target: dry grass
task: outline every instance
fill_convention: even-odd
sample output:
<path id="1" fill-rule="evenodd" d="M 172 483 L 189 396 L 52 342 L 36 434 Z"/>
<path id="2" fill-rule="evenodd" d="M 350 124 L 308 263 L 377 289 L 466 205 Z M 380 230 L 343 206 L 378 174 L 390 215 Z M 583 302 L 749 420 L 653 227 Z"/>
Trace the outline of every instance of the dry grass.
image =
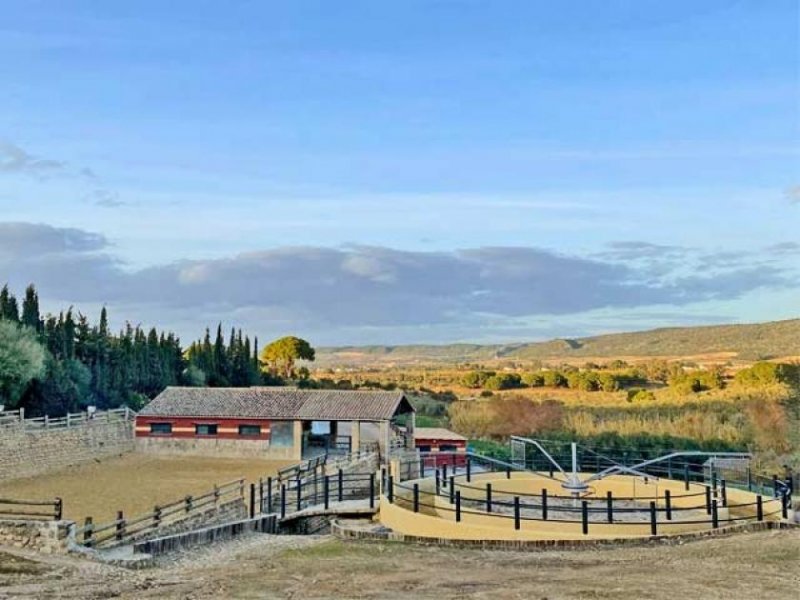
<path id="1" fill-rule="evenodd" d="M 97 523 L 112 520 L 119 509 L 132 516 L 152 510 L 154 505 L 179 499 L 188 494 L 199 494 L 211 490 L 212 486 L 245 476 L 250 482 L 273 474 L 293 461 L 271 461 L 256 459 L 242 459 L 179 457 L 163 457 L 132 453 L 119 457 L 72 467 L 45 475 L 2 483 L 2 495 L 11 498 L 38 499 L 63 498 L 65 518 L 82 521 L 85 516 L 91 515 Z"/>

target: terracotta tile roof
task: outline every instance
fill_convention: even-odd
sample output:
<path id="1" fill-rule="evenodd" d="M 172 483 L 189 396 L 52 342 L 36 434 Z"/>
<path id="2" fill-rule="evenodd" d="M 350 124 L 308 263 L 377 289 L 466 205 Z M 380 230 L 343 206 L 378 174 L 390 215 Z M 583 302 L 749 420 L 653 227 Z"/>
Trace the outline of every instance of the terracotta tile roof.
<path id="1" fill-rule="evenodd" d="M 414 431 L 414 438 L 417 439 L 439 440 L 452 441 L 467 441 L 466 437 L 444 428 L 429 428 L 417 427 Z"/>
<path id="2" fill-rule="evenodd" d="M 168 387 L 138 413 L 143 416 L 226 417 L 320 420 L 353 420 L 376 421 L 389 419 L 398 412 L 408 412 L 414 409 L 401 391 L 300 390 L 295 388 L 277 387 L 224 388 Z"/>

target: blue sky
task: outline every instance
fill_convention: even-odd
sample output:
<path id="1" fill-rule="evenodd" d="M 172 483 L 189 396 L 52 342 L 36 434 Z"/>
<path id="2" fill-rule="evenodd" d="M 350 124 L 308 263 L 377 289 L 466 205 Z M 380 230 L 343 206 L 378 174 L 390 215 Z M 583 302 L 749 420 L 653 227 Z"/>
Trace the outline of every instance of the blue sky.
<path id="1" fill-rule="evenodd" d="M 795 1 L 585 1 L 575 2 L 228 2 L 4 2 L 0 50 L 0 277 L 18 288 L 34 277 L 49 309 L 72 303 L 90 312 L 106 302 L 114 315 L 175 328 L 185 338 L 196 337 L 206 324 L 222 320 L 268 337 L 291 331 L 325 344 L 519 340 L 666 325 L 789 318 L 800 313 L 798 165 L 798 6 Z"/>

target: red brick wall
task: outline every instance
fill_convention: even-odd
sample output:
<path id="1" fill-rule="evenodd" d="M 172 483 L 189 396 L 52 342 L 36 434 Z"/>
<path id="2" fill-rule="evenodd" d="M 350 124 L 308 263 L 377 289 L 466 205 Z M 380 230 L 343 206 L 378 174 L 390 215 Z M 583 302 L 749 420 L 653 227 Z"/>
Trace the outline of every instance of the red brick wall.
<path id="1" fill-rule="evenodd" d="M 213 439 L 270 440 L 270 421 L 265 419 L 212 418 L 178 417 L 162 417 L 136 416 L 136 437 L 165 438 L 194 438 L 198 439 L 209 438 Z M 172 434 L 150 434 L 150 423 L 170 423 L 172 427 Z M 194 428 L 199 424 L 218 424 L 217 435 L 197 435 Z M 239 435 L 239 425 L 259 425 L 261 429 L 261 435 L 245 436 Z"/>

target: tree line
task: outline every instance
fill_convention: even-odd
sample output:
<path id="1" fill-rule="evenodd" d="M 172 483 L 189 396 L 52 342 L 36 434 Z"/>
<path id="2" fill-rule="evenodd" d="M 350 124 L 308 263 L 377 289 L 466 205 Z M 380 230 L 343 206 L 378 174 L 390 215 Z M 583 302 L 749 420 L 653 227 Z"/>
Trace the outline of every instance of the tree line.
<path id="1" fill-rule="evenodd" d="M 57 314 L 41 315 L 38 292 L 33 285 L 28 286 L 21 304 L 6 285 L 0 291 L 0 404 L 7 409 L 22 407 L 31 416 L 64 414 L 81 410 L 90 405 L 103 409 L 128 406 L 136 410 L 168 386 L 242 387 L 267 384 L 281 384 L 297 376 L 295 360 L 313 360 L 314 352 L 307 341 L 292 337 L 280 338 L 259 352 L 258 339 L 244 335 L 241 329 L 232 329 L 226 337 L 219 323 L 213 341 L 209 328 L 202 339 L 195 341 L 184 351 L 175 333 L 128 323 L 117 333 L 110 331 L 107 308 L 103 307 L 95 324 L 86 316 L 70 308 Z M 307 370 L 299 375 L 307 377 Z"/>

